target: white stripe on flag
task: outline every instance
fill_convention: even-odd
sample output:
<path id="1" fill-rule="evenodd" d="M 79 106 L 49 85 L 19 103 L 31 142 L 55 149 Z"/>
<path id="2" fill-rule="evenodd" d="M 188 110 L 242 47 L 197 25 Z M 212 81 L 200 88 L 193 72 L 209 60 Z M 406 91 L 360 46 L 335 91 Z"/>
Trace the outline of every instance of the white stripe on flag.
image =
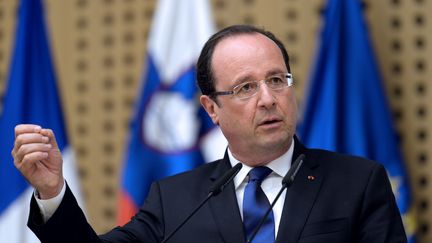
<path id="1" fill-rule="evenodd" d="M 157 69 L 160 73 L 162 82 L 168 85 L 176 81 L 180 74 L 195 64 L 202 47 L 206 41 L 214 31 L 214 25 L 212 21 L 209 3 L 205 0 L 160 0 L 151 28 L 149 43 L 149 53 L 153 56 Z"/>
<path id="2" fill-rule="evenodd" d="M 228 145 L 227 141 L 220 129 L 219 127 L 215 127 L 207 134 L 201 139 L 201 150 L 203 154 L 204 159 L 206 163 L 209 162 L 223 158 L 224 154 L 225 151 Z"/>
<path id="3" fill-rule="evenodd" d="M 67 146 L 62 150 L 63 164 L 63 172 L 65 180 L 66 180 L 78 203 L 85 213 L 84 201 L 82 197 L 81 189 L 80 185 L 80 181 L 78 176 L 77 169 L 75 154 L 72 148 L 68 146 Z"/>
<path id="4" fill-rule="evenodd" d="M 36 237 L 32 231 L 27 227 L 27 221 L 29 213 L 30 200 L 33 192 L 33 188 L 29 187 L 26 191 L 11 204 L 0 216 L 0 242 L 4 243 L 8 242 L 15 243 L 33 243 L 40 242 Z"/>

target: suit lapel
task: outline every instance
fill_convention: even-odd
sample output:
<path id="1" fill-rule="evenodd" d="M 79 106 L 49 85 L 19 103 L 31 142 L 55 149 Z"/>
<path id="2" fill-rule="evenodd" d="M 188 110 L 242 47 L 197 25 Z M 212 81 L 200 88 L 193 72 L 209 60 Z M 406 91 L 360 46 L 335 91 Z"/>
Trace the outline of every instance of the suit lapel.
<path id="1" fill-rule="evenodd" d="M 291 186 L 287 191 L 279 229 L 276 241 L 278 243 L 293 243 L 297 242 L 303 229 L 322 184 L 324 174 L 322 172 L 317 159 L 300 143 L 295 136 L 295 147 L 293 157 L 294 161 L 301 153 L 305 154 L 304 162 Z"/>
<path id="2" fill-rule="evenodd" d="M 226 242 L 231 242 L 240 243 L 245 242 L 245 239 L 243 225 L 240 214 L 236 197 L 235 190 L 233 183 L 231 182 L 220 194 L 210 199 L 209 204 L 214 218 L 218 228 L 222 236 Z M 219 163 L 216 169 L 210 177 L 213 182 L 224 174 L 228 170 L 231 168 L 227 153 L 225 153 L 224 159 Z M 231 207 L 235 208 L 232 210 L 229 208 Z"/>

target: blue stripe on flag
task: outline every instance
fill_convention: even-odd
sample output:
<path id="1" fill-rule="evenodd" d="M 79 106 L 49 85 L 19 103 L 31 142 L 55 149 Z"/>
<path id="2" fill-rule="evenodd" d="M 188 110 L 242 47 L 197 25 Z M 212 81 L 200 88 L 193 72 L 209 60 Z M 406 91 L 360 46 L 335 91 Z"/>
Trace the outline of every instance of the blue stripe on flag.
<path id="1" fill-rule="evenodd" d="M 64 148 L 67 142 L 63 119 L 55 80 L 55 76 L 51 59 L 45 27 L 42 5 L 40 0 L 23 0 L 19 9 L 18 22 L 15 40 L 15 45 L 3 105 L 3 111 L 0 117 L 0 132 L 1 136 L 0 143 L 0 214 L 9 206 L 11 202 L 21 194 L 28 186 L 25 180 L 14 166 L 11 151 L 13 147 L 14 139 L 14 128 L 17 124 L 26 123 L 33 123 L 38 124 L 44 127 L 49 127 L 54 130 L 60 150 Z"/>

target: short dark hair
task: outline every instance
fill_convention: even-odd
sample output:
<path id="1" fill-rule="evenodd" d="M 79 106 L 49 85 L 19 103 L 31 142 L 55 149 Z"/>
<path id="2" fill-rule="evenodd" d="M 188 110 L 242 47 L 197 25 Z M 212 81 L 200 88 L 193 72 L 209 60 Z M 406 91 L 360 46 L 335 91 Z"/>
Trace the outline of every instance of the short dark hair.
<path id="1" fill-rule="evenodd" d="M 203 47 L 197 62 L 197 83 L 203 95 L 209 95 L 212 99 L 216 99 L 212 95 L 215 91 L 215 82 L 212 70 L 212 56 L 215 48 L 217 44 L 225 38 L 242 34 L 251 34 L 258 33 L 263 35 L 274 41 L 281 51 L 287 69 L 290 73 L 289 58 L 286 48 L 280 40 L 276 38 L 274 34 L 261 28 L 256 27 L 251 25 L 234 25 L 225 28 L 219 31 L 210 37 Z"/>

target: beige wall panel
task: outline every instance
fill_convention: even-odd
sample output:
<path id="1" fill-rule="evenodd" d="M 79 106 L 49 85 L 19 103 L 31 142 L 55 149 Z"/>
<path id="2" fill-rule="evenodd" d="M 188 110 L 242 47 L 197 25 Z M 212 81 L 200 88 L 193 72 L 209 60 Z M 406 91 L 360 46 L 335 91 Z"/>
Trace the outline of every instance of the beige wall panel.
<path id="1" fill-rule="evenodd" d="M 368 0 L 366 6 L 373 42 L 376 51 L 392 111 L 396 127 L 400 136 L 407 169 L 408 170 L 413 191 L 414 208 L 418 213 L 419 238 L 420 242 L 432 242 L 432 236 L 430 231 L 431 217 L 430 205 L 432 198 L 432 190 L 429 181 L 432 177 L 430 150 L 432 146 L 430 135 L 432 131 L 430 111 L 432 100 L 429 90 L 431 86 L 430 78 L 432 73 L 430 66 L 432 53 L 430 45 L 432 38 L 432 25 L 428 22 L 432 8 L 432 1 L 401 1 L 397 0 L 387 1 L 376 1 Z"/>
<path id="2" fill-rule="evenodd" d="M 8 68 L 12 52 L 13 44 L 13 34 L 15 30 L 15 18 L 17 5 L 16 1 L 12 1 L 0 0 L 0 114 L 2 111 L 2 99 L 4 92 L 6 79 L 8 74 Z"/>
<path id="3" fill-rule="evenodd" d="M 130 117 L 132 113 L 135 99 L 141 79 L 144 58 L 147 38 L 155 1 L 90 1 L 86 0 L 66 1 L 47 0 L 49 24 L 51 28 L 54 56 L 56 60 L 59 81 L 66 113 L 68 129 L 72 143 L 76 149 L 86 204 L 88 219 L 98 232 L 104 232 L 114 226 L 117 207 L 117 193 L 119 188 L 121 165 Z"/>

